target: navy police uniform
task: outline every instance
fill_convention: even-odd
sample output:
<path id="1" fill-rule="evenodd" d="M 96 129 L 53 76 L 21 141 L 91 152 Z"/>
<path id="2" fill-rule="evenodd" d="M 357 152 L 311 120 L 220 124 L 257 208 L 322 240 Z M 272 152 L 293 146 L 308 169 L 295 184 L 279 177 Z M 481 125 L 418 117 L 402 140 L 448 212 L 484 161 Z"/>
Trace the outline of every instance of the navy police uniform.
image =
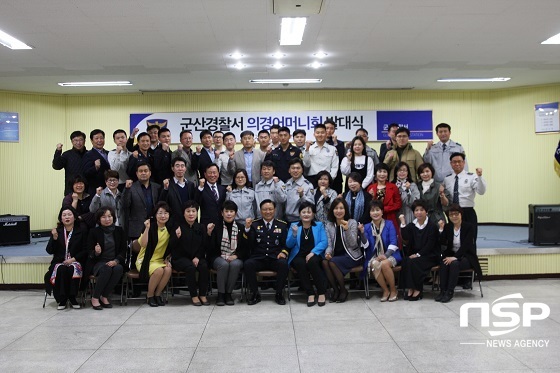
<path id="1" fill-rule="evenodd" d="M 288 268 L 287 258 L 289 254 L 286 247 L 286 240 L 288 229 L 288 224 L 282 220 L 274 219 L 270 222 L 270 227 L 268 230 L 266 221 L 263 219 L 257 219 L 252 224 L 248 234 L 248 240 L 250 248 L 250 257 L 244 262 L 244 269 L 249 289 L 252 294 L 257 294 L 258 288 L 256 274 L 258 271 L 269 270 L 277 272 L 276 289 L 276 293 L 281 293 L 286 283 L 289 267 Z M 286 258 L 278 259 L 277 257 L 282 251 L 286 256 Z"/>
<path id="2" fill-rule="evenodd" d="M 265 160 L 270 160 L 274 162 L 275 168 L 275 175 L 281 180 L 285 183 L 290 179 L 289 168 L 289 162 L 294 158 L 298 158 L 303 159 L 303 155 L 300 149 L 295 146 L 290 144 L 286 151 L 283 150 L 281 146 L 279 146 L 266 155 Z"/>

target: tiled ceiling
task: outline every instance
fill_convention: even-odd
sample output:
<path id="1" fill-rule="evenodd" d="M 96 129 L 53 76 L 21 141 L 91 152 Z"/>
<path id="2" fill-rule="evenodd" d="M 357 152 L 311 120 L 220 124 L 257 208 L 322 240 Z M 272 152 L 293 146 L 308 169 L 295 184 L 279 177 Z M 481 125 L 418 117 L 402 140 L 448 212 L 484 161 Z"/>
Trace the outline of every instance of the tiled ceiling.
<path id="1" fill-rule="evenodd" d="M 60 93 L 102 93 L 191 90 L 297 89 L 493 89 L 560 82 L 560 45 L 540 45 L 542 41 L 560 31 L 560 0 L 323 0 L 320 13 L 309 16 L 302 46 L 279 47 L 280 16 L 274 14 L 271 0 L 0 0 L 0 28 L 32 46 L 33 50 L 13 51 L 0 46 L 0 90 Z M 130 80 L 135 85 L 128 87 L 84 88 L 61 88 L 56 83 L 70 81 L 100 81 L 105 80 Z M 252 85 L 248 80 L 256 78 L 323 78 L 321 85 Z M 496 83 L 442 84 L 435 81 L 443 77 L 493 77 L 510 76 L 510 82 Z M 308 67 L 317 51 L 329 53 L 318 70 Z M 243 54 L 244 69 L 238 70 L 232 67 L 237 61 L 228 56 L 237 51 Z M 270 66 L 277 61 L 270 55 L 278 50 L 286 55 L 280 62 L 286 66 L 279 70 Z"/>

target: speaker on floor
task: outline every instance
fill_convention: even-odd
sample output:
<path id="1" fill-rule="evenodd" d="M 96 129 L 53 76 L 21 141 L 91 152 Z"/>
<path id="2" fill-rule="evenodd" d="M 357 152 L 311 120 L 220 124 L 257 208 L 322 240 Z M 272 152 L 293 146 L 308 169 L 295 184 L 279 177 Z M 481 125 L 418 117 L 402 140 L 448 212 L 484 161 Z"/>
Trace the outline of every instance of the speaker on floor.
<path id="1" fill-rule="evenodd" d="M 529 242 L 531 242 L 535 245 L 560 244 L 560 205 L 529 205 Z"/>
<path id="2" fill-rule="evenodd" d="M 30 244 L 30 223 L 29 216 L 23 215 L 0 215 L 0 246 L 7 245 Z"/>

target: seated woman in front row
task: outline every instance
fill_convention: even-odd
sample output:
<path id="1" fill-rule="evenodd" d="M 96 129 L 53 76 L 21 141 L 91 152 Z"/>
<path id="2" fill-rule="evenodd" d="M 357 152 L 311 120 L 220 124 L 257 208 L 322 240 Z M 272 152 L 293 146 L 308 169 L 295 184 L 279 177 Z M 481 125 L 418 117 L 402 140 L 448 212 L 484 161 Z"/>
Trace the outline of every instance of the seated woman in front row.
<path id="1" fill-rule="evenodd" d="M 171 263 L 173 268 L 177 271 L 185 273 L 186 280 L 193 305 L 198 306 L 204 305 L 206 306 L 210 305 L 206 297 L 207 295 L 209 272 L 206 260 L 206 254 L 204 244 L 205 229 L 197 221 L 199 206 L 197 202 L 190 200 L 185 202 L 184 209 L 184 216 L 186 224 L 181 224 L 178 244 L 173 246 L 171 253 Z M 198 283 L 195 275 L 198 270 Z"/>
<path id="2" fill-rule="evenodd" d="M 148 303 L 151 307 L 166 306 L 161 295 L 167 284 L 171 276 L 172 272 L 171 264 L 168 258 L 171 251 L 171 247 L 176 244 L 181 232 L 179 228 L 173 230 L 169 222 L 170 214 L 170 207 L 164 202 L 158 202 L 154 208 L 154 217 L 145 221 L 145 228 L 139 239 L 139 243 L 141 247 L 136 263 L 136 267 L 140 274 L 140 279 L 145 280 L 149 279 L 148 286 Z"/>
<path id="3" fill-rule="evenodd" d="M 452 300 L 460 271 L 470 269 L 474 270 L 479 279 L 482 277 L 482 273 L 477 254 L 474 239 L 474 225 L 462 221 L 463 209 L 457 204 L 451 204 L 448 208 L 448 212 L 450 223 L 445 225 L 443 220 L 439 221 L 441 243 L 447 247 L 443 254 L 443 259 L 440 265 L 440 293 L 434 300 L 438 302 L 446 303 Z"/>
<path id="4" fill-rule="evenodd" d="M 243 265 L 242 259 L 245 257 L 247 244 L 243 225 L 235 221 L 238 210 L 237 204 L 230 200 L 226 200 L 222 207 L 222 217 L 216 226 L 212 223 L 208 224 L 206 232 L 207 237 L 206 241 L 208 261 L 216 271 L 218 291 L 216 306 L 234 305 L 232 294 L 236 282 Z M 250 217 L 245 222 L 252 221 Z"/>
<path id="5" fill-rule="evenodd" d="M 381 302 L 395 302 L 398 298 L 398 293 L 395 287 L 395 278 L 392 268 L 396 267 L 402 259 L 400 251 L 397 245 L 397 237 L 396 230 L 392 222 L 382 218 L 383 214 L 383 202 L 376 200 L 372 200 L 369 206 L 369 210 L 371 221 L 364 226 L 360 224 L 358 227 L 361 234 L 361 243 L 365 253 L 364 272 L 367 265 L 367 271 L 379 284 L 383 291 Z"/>
<path id="6" fill-rule="evenodd" d="M 95 212 L 96 221 L 98 226 L 90 230 L 87 247 L 89 252 L 88 269 L 87 274 L 91 269 L 91 273 L 96 277 L 95 285 L 92 296 L 91 302 L 93 309 L 98 310 L 105 308 L 113 308 L 109 300 L 110 296 L 123 274 L 126 257 L 127 248 L 126 235 L 122 228 L 115 225 L 116 220 L 115 211 L 112 207 L 105 206 L 100 208 Z"/>
<path id="7" fill-rule="evenodd" d="M 331 297 L 331 302 L 344 303 L 348 296 L 348 292 L 345 286 L 344 277 L 352 268 L 362 265 L 363 257 L 358 238 L 358 228 L 356 220 L 350 218 L 350 211 L 345 199 L 341 198 L 336 198 L 332 203 L 328 215 L 329 221 L 326 227 L 328 241 L 328 245 L 323 263 L 323 267 L 330 283 L 333 288 L 333 293 Z"/>
<path id="8" fill-rule="evenodd" d="M 413 203 L 412 208 L 414 212 L 415 220 L 407 225 L 403 214 L 399 216 L 401 223 L 401 232 L 403 240 L 407 243 L 407 252 L 403 260 L 399 287 L 405 289 L 404 298 L 410 301 L 416 301 L 423 298 L 422 292 L 424 279 L 429 273 L 431 268 L 439 264 L 440 256 L 440 250 L 438 226 L 433 222 L 429 220 L 426 202 L 422 200 L 418 200 Z"/>
<path id="9" fill-rule="evenodd" d="M 50 294 L 52 289 L 56 301 L 58 304 L 57 310 L 64 310 L 67 306 L 67 302 L 70 301 L 71 307 L 79 309 L 80 306 L 76 299 L 82 275 L 82 264 L 87 257 L 86 244 L 86 240 L 87 230 L 79 226 L 78 213 L 72 206 L 65 206 L 60 209 L 58 216 L 59 222 L 57 228 L 53 228 L 50 239 L 46 248 L 47 253 L 54 255 L 49 269 L 45 275 L 46 292 Z"/>
<path id="10" fill-rule="evenodd" d="M 291 250 L 287 262 L 296 270 L 302 286 L 308 295 L 307 307 L 314 306 L 316 302 L 320 307 L 325 305 L 326 299 L 326 281 L 322 269 L 322 262 L 328 242 L 324 225 L 320 222 L 315 220 L 315 204 L 308 201 L 303 201 L 299 207 L 300 221 L 292 224 L 287 236 L 286 245 Z M 310 280 L 310 273 L 317 288 L 318 299 L 315 298 L 315 291 Z"/>

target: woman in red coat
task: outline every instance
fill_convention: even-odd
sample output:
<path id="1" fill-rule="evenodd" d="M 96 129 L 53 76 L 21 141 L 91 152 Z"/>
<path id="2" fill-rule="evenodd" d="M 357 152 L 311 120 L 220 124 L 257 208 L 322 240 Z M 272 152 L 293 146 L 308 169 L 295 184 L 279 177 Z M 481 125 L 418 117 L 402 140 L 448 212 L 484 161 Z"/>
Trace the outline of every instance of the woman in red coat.
<path id="1" fill-rule="evenodd" d="M 394 226 L 397 227 L 397 232 L 400 237 L 399 227 L 401 226 L 397 222 L 397 212 L 402 208 L 402 202 L 399 190 L 395 184 L 388 181 L 390 171 L 387 165 L 383 163 L 378 163 L 375 168 L 376 182 L 368 187 L 367 191 L 370 193 L 374 200 L 379 200 L 383 202 L 383 219 L 392 221 Z"/>

